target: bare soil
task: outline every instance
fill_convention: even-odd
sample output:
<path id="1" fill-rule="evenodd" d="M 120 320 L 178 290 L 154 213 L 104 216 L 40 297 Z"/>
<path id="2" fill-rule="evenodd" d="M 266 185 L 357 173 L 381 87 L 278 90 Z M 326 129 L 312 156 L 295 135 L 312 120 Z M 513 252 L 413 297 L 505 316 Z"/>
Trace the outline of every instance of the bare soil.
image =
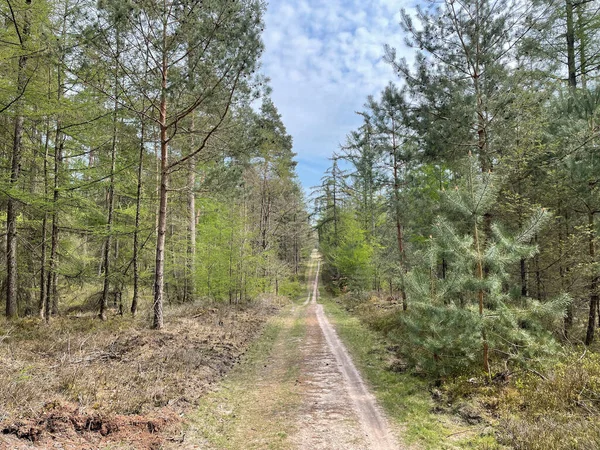
<path id="1" fill-rule="evenodd" d="M 74 405 L 68 405 L 52 405 L 36 419 L 31 418 L 15 421 L 4 426 L 2 432 L 4 436 L 0 437 L 0 448 L 21 449 L 42 448 L 79 449 L 94 449 L 103 448 L 111 444 L 118 444 L 127 448 L 152 449 L 160 448 L 166 437 L 161 433 L 168 430 L 179 422 L 179 416 L 172 410 L 163 409 L 144 416 L 134 415 L 116 415 L 104 416 L 97 414 L 84 412 Z"/>

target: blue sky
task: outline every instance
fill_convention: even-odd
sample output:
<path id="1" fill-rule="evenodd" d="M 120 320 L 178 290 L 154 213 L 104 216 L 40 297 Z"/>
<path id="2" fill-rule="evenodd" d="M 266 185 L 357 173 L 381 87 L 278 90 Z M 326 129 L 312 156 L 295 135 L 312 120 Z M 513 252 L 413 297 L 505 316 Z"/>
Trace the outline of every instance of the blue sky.
<path id="1" fill-rule="evenodd" d="M 369 94 L 378 95 L 389 81 L 399 81 L 392 69 L 383 59 L 383 45 L 387 43 L 395 47 L 400 55 L 410 59 L 410 50 L 404 45 L 402 32 L 399 25 L 401 7 L 410 11 L 415 0 L 270 0 L 265 18 L 263 73 L 271 79 L 272 97 L 294 142 L 294 150 L 297 154 L 299 176 L 306 192 L 319 183 L 329 164 L 328 158 L 345 140 L 347 134 L 360 125 L 360 117 L 354 112 L 361 110 Z"/>

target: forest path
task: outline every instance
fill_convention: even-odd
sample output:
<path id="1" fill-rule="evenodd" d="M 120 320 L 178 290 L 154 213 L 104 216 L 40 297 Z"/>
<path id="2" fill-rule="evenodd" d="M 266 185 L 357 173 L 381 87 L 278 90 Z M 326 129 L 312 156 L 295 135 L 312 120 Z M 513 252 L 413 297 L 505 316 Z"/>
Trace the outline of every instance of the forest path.
<path id="1" fill-rule="evenodd" d="M 317 261 L 317 267 L 312 284 L 310 299 L 306 301 L 306 334 L 301 346 L 302 358 L 299 381 L 302 399 L 298 419 L 299 431 L 291 440 L 301 449 L 356 449 L 391 450 L 400 448 L 393 435 L 374 397 L 369 391 L 348 352 L 325 315 L 322 305 L 317 303 L 320 265 L 320 258 L 317 252 L 313 250 L 311 267 Z"/>
<path id="2" fill-rule="evenodd" d="M 217 391 L 205 398 L 191 428 L 196 428 L 197 433 L 190 433 L 191 448 L 211 449 L 338 450 L 392 450 L 401 448 L 396 441 L 383 415 L 325 314 L 322 305 L 317 303 L 320 266 L 320 255 L 314 250 L 308 270 L 307 300 L 292 305 L 271 321 L 263 338 L 258 341 L 249 358 L 233 372 Z"/>

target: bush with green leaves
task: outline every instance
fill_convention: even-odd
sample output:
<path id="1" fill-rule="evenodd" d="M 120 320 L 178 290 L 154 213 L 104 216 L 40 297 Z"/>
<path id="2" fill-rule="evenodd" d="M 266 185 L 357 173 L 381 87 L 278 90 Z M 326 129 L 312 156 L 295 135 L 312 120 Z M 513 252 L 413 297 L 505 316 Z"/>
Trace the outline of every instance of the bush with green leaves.
<path id="1" fill-rule="evenodd" d="M 321 242 L 320 249 L 326 264 L 324 268 L 326 276 L 332 280 L 332 287 L 339 292 L 348 290 L 358 292 L 366 290 L 372 285 L 374 245 L 369 243 L 366 238 L 366 233 L 351 210 L 340 209 L 337 228 L 337 242 L 329 243 Z"/>

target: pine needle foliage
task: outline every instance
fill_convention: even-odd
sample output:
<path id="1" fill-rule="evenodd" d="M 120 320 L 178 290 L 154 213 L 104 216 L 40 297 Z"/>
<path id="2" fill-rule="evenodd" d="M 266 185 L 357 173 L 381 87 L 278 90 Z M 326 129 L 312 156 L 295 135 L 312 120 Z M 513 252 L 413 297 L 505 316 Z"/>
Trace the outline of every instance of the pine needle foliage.
<path id="1" fill-rule="evenodd" d="M 569 299 L 565 294 L 543 303 L 532 299 L 514 295 L 510 285 L 509 269 L 523 258 L 532 258 L 537 252 L 537 247 L 531 244 L 534 236 L 550 219 L 550 213 L 542 207 L 535 211 L 523 227 L 517 233 L 509 233 L 498 223 L 493 222 L 488 215 L 497 199 L 503 178 L 495 172 L 481 173 L 479 161 L 471 154 L 465 163 L 455 188 L 443 193 L 442 200 L 446 214 L 437 218 L 428 248 L 424 251 L 426 265 L 415 268 L 407 274 L 406 281 L 411 307 L 400 319 L 399 337 L 405 348 L 405 355 L 412 364 L 435 376 L 443 377 L 484 372 L 490 377 L 494 368 L 504 368 L 540 357 L 555 348 L 552 336 L 548 330 L 563 317 Z"/>

